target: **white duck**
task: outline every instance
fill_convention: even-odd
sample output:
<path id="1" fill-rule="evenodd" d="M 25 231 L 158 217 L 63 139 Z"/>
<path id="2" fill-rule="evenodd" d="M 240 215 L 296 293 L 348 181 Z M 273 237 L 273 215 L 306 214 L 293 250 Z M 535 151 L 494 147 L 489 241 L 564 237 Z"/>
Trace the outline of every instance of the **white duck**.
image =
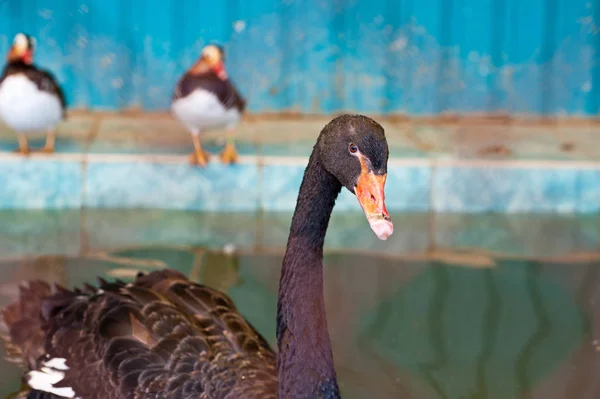
<path id="1" fill-rule="evenodd" d="M 199 59 L 180 79 L 175 88 L 172 100 L 172 111 L 175 116 L 191 133 L 194 145 L 194 151 L 191 155 L 190 162 L 201 166 L 206 166 L 209 157 L 207 153 L 203 151 L 199 138 L 200 134 L 206 130 L 222 128 L 226 128 L 227 140 L 224 150 L 221 154 L 221 162 L 226 163 L 235 163 L 238 157 L 235 147 L 233 132 L 238 123 L 245 108 L 246 102 L 229 79 L 224 66 L 224 50 L 219 45 L 208 45 L 203 50 Z"/>
<path id="2" fill-rule="evenodd" d="M 55 135 L 56 126 L 65 118 L 66 103 L 64 95 L 55 78 L 50 72 L 40 69 L 33 64 L 33 55 L 35 48 L 35 38 L 19 32 L 15 37 L 12 45 L 7 56 L 7 63 L 0 79 L 0 117 L 4 123 L 18 133 L 19 147 L 17 152 L 27 156 L 30 151 L 27 136 L 31 133 L 43 131 L 47 134 L 46 143 L 41 152 L 54 153 Z"/>

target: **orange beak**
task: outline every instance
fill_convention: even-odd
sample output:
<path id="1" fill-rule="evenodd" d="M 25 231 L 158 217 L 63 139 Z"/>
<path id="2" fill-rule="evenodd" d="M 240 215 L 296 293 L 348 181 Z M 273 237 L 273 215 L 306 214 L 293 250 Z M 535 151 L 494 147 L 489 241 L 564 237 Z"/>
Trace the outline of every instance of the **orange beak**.
<path id="1" fill-rule="evenodd" d="M 380 240 L 386 240 L 393 232 L 393 224 L 385 205 L 385 199 L 384 190 L 386 178 L 386 174 L 382 175 L 376 175 L 367 167 L 361 158 L 362 171 L 355 187 L 355 194 L 366 216 L 371 228 Z"/>
<path id="2" fill-rule="evenodd" d="M 8 59 L 9 61 L 16 60 L 21 60 L 27 64 L 31 64 L 33 59 L 33 55 L 31 50 L 28 49 L 24 50 L 18 48 L 14 46 L 12 46 L 10 50 L 8 55 Z"/>

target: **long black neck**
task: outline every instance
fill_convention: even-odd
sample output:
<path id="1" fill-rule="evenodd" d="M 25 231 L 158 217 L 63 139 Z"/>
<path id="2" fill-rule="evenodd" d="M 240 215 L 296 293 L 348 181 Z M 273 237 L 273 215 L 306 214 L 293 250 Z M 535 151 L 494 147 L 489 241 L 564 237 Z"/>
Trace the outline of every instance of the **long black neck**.
<path id="1" fill-rule="evenodd" d="M 279 395 L 279 399 L 298 398 L 323 398 L 332 399 L 340 397 L 333 360 L 331 344 L 327 328 L 323 291 L 323 269 L 322 264 L 324 239 L 335 201 L 341 189 L 341 183 L 322 167 L 316 149 L 311 156 L 302 181 L 281 271 L 277 316 L 277 324 Z"/>

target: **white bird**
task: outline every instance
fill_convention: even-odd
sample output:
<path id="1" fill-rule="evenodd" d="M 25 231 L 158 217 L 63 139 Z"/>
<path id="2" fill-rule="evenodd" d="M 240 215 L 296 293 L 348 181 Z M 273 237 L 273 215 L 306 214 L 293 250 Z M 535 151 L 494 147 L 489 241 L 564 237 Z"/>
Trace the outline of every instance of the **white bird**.
<path id="1" fill-rule="evenodd" d="M 54 153 L 55 137 L 55 128 L 65 118 L 66 102 L 64 94 L 53 75 L 47 71 L 36 67 L 33 63 L 33 55 L 35 48 L 35 38 L 19 32 L 15 37 L 12 45 L 7 56 L 7 63 L 0 79 L 0 118 L 4 123 L 18 134 L 19 147 L 17 152 L 27 156 L 30 151 L 27 138 L 28 134 L 43 131 L 47 134 L 46 143 L 41 152 Z"/>
<path id="2" fill-rule="evenodd" d="M 238 123 L 245 108 L 246 102 L 229 79 L 224 66 L 224 50 L 216 45 L 208 45 L 203 50 L 200 58 L 179 80 L 174 91 L 171 108 L 174 115 L 191 133 L 194 145 L 194 151 L 190 157 L 190 163 L 202 166 L 206 166 L 209 156 L 201 147 L 199 137 L 202 132 L 212 129 L 226 128 L 227 140 L 224 150 L 221 154 L 221 161 L 226 164 L 236 162 L 238 157 L 235 147 L 233 132 Z"/>

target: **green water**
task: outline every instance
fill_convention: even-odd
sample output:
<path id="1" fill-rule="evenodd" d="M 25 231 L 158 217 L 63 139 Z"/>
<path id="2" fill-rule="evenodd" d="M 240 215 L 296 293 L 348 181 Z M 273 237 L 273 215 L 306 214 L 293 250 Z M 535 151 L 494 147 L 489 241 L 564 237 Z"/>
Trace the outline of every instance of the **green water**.
<path id="1" fill-rule="evenodd" d="M 476 251 L 427 250 L 430 241 L 424 233 L 419 242 L 392 241 L 390 245 L 404 245 L 402 250 L 382 252 L 340 248 L 327 250 L 325 258 L 325 292 L 328 320 L 341 389 L 345 398 L 488 399 L 532 398 L 557 399 L 599 398 L 600 387 L 595 381 L 600 369 L 596 339 L 600 339 L 600 262 L 589 252 L 573 259 L 520 256 L 483 256 Z M 26 216 L 11 214 L 12 221 L 21 219 L 21 230 L 3 225 L 0 243 L 10 254 L 1 258 L 0 305 L 5 305 L 15 293 L 17 281 L 31 278 L 42 278 L 71 286 L 93 281 L 96 275 L 127 279 L 139 270 L 147 271 L 166 266 L 178 269 L 197 281 L 228 292 L 240 310 L 270 342 L 274 344 L 275 316 L 279 270 L 285 242 L 285 221 L 278 227 L 283 233 L 267 239 L 264 232 L 285 216 L 229 216 L 185 215 L 190 231 L 200 228 L 192 221 L 209 223 L 216 231 L 210 245 L 200 246 L 181 228 L 165 232 L 158 227 L 169 222 L 160 211 L 150 223 L 150 213 L 121 212 L 122 225 L 97 216 L 97 231 L 91 235 L 82 233 L 85 216 L 66 213 L 54 214 L 50 219 L 37 215 L 27 231 Z M 7 363 L 0 363 L 0 398 L 19 388 L 19 371 Z M 119 246 L 118 232 L 133 224 L 138 226 L 129 232 L 125 245 Z M 218 249 L 230 241 L 237 250 L 229 256 Z M 370 239 L 368 227 L 358 224 L 353 229 L 361 228 L 365 241 Z M 420 223 L 418 217 L 405 216 L 403 220 L 415 226 Z M 347 230 L 342 222 L 334 222 L 334 232 Z M 141 228 L 131 220 L 145 220 L 147 228 Z M 590 224 L 586 221 L 581 225 L 588 237 Z M 269 221 L 266 225 L 253 221 L 255 217 Z M 344 243 L 340 237 L 331 237 L 333 242 Z"/>

